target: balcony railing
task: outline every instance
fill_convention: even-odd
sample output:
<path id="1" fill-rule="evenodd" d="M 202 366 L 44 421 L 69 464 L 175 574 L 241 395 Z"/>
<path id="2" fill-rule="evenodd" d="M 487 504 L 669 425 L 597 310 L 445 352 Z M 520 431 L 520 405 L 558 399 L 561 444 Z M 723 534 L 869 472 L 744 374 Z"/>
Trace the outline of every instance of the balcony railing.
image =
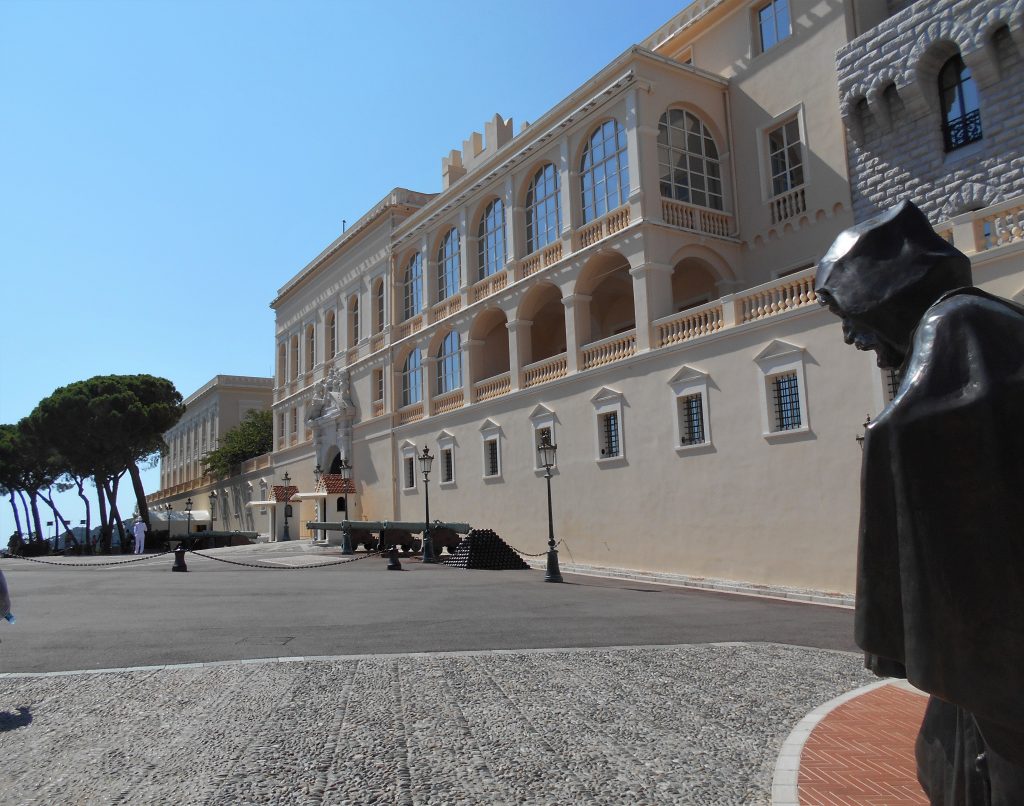
<path id="1" fill-rule="evenodd" d="M 442 414 L 462 407 L 464 402 L 464 391 L 460 388 L 443 394 L 433 399 L 431 407 L 432 414 Z"/>
<path id="2" fill-rule="evenodd" d="M 712 210 L 668 199 L 662 198 L 662 208 L 663 220 L 670 226 L 723 238 L 731 237 L 734 233 L 734 219 L 730 214 Z"/>
<path id="3" fill-rule="evenodd" d="M 562 258 L 563 251 L 562 242 L 558 241 L 528 255 L 521 263 L 517 275 L 517 279 L 523 279 L 556 262 Z"/>
<path id="4" fill-rule="evenodd" d="M 241 473 L 246 473 L 265 468 L 270 467 L 271 463 L 271 455 L 268 453 L 250 459 L 243 462 L 241 466 Z"/>
<path id="5" fill-rule="evenodd" d="M 423 316 L 420 314 L 398 325 L 396 339 L 402 339 L 420 330 L 423 325 Z"/>
<path id="6" fill-rule="evenodd" d="M 386 334 L 382 332 L 373 335 L 371 339 L 370 346 L 371 352 L 376 352 L 384 348 L 386 344 Z"/>
<path id="7" fill-rule="evenodd" d="M 576 234 L 576 248 L 585 248 L 622 229 L 629 225 L 630 219 L 630 209 L 629 205 L 623 205 L 579 229 Z"/>
<path id="8" fill-rule="evenodd" d="M 483 279 L 471 287 L 470 292 L 470 301 L 474 303 L 491 295 L 501 290 L 506 287 L 508 280 L 508 274 L 504 271 L 500 271 Z"/>
<path id="9" fill-rule="evenodd" d="M 347 363 L 351 364 L 355 363 L 358 359 L 359 353 L 358 346 L 354 346 L 347 351 L 346 358 Z"/>
<path id="10" fill-rule="evenodd" d="M 660 347 L 685 341 L 715 332 L 724 326 L 724 312 L 722 302 L 714 302 L 699 307 L 683 311 L 655 321 L 655 346 Z"/>
<path id="11" fill-rule="evenodd" d="M 526 388 L 543 383 L 565 376 L 567 372 L 567 354 L 564 353 L 523 366 L 523 386 Z"/>
<path id="12" fill-rule="evenodd" d="M 772 223 L 777 224 L 792 218 L 805 211 L 806 207 L 804 188 L 800 187 L 775 197 L 769 201 Z"/>
<path id="13" fill-rule="evenodd" d="M 978 253 L 1019 242 L 1024 241 L 1024 196 L 1018 196 L 1006 202 L 962 214 L 940 224 L 936 228 L 937 232 L 960 250 L 966 254 Z"/>
<path id="14" fill-rule="evenodd" d="M 636 350 L 636 329 L 585 345 L 582 350 L 582 369 L 588 369 L 605 365 L 624 359 L 634 354 Z"/>
<path id="15" fill-rule="evenodd" d="M 477 401 L 480 402 L 506 394 L 511 390 L 511 379 L 509 371 L 504 373 L 488 378 L 473 384 L 474 395 Z"/>
<path id="16" fill-rule="evenodd" d="M 432 324 L 456 313 L 461 308 L 462 300 L 460 295 L 456 294 L 449 297 L 439 303 L 429 310 L 429 322 Z"/>
<path id="17" fill-rule="evenodd" d="M 783 278 L 771 284 L 765 284 L 735 299 L 736 321 L 740 324 L 754 321 L 813 303 L 817 300 L 814 290 L 814 270 L 810 270 L 788 278 Z"/>
<path id="18" fill-rule="evenodd" d="M 378 417 L 383 415 L 385 409 L 383 400 L 373 401 L 372 408 L 372 417 Z"/>
<path id="19" fill-rule="evenodd" d="M 399 424 L 407 424 L 421 419 L 424 415 L 424 407 L 422 401 L 417 403 L 411 404 L 403 407 L 398 410 L 398 416 Z"/>

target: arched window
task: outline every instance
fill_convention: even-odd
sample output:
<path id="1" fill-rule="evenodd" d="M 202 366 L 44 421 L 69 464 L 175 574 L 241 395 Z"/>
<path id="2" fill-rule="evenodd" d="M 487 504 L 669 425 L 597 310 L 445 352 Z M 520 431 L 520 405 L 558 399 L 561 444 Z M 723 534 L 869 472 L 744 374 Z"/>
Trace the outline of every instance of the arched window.
<path id="1" fill-rule="evenodd" d="M 671 109 L 661 116 L 659 123 L 658 144 L 661 195 L 667 198 L 719 210 L 723 210 L 722 181 L 718 150 L 710 133 L 700 119 L 688 111 Z"/>
<path id="2" fill-rule="evenodd" d="M 326 336 L 326 354 L 325 358 L 333 357 L 337 351 L 336 313 L 332 310 L 327 313 L 325 322 Z"/>
<path id="3" fill-rule="evenodd" d="M 982 139 L 982 129 L 977 88 L 969 70 L 959 53 L 946 61 L 939 74 L 939 92 L 943 116 L 943 129 L 946 151 L 951 151 Z"/>
<path id="4" fill-rule="evenodd" d="M 591 136 L 585 148 L 580 167 L 583 223 L 588 223 L 625 203 L 629 192 L 628 163 L 625 129 L 615 120 L 609 120 L 602 124 Z"/>
<path id="5" fill-rule="evenodd" d="M 375 288 L 375 331 L 378 333 L 382 332 L 385 326 L 385 292 L 383 278 L 377 281 Z"/>
<path id="6" fill-rule="evenodd" d="M 478 249 L 480 280 L 501 270 L 504 266 L 506 259 L 505 219 L 503 202 L 499 199 L 495 199 L 487 205 L 479 223 L 478 234 Z"/>
<path id="7" fill-rule="evenodd" d="M 402 405 L 405 406 L 420 402 L 422 398 L 421 369 L 421 362 L 419 350 L 414 348 L 408 356 L 402 369 Z"/>
<path id="8" fill-rule="evenodd" d="M 349 327 L 350 339 L 349 346 L 352 347 L 356 346 L 359 340 L 360 333 L 359 320 L 359 301 L 358 296 L 353 295 L 349 301 Z"/>
<path id="9" fill-rule="evenodd" d="M 437 355 L 437 375 L 436 394 L 440 395 L 458 388 L 462 386 L 461 370 L 460 338 L 456 331 L 451 331 L 445 337 Z"/>
<path id="10" fill-rule="evenodd" d="M 560 217 L 558 173 L 554 165 L 549 163 L 538 170 L 531 181 L 526 198 L 526 230 L 527 252 L 531 253 L 555 241 L 559 236 L 561 225 Z"/>
<path id="11" fill-rule="evenodd" d="M 444 237 L 438 251 L 437 259 L 438 277 L 438 301 L 442 301 L 458 292 L 460 281 L 460 241 L 458 229 L 452 228 Z"/>
<path id="12" fill-rule="evenodd" d="M 305 369 L 307 372 L 312 371 L 315 361 L 315 326 L 309 325 L 306 332 L 306 356 Z"/>
<path id="13" fill-rule="evenodd" d="M 422 259 L 420 253 L 416 253 L 411 258 L 407 266 L 403 280 L 403 320 L 412 318 L 418 314 L 422 308 Z"/>
<path id="14" fill-rule="evenodd" d="M 299 357 L 299 338 L 297 334 L 292 336 L 291 341 L 291 380 L 296 380 L 298 376 L 300 364 Z"/>

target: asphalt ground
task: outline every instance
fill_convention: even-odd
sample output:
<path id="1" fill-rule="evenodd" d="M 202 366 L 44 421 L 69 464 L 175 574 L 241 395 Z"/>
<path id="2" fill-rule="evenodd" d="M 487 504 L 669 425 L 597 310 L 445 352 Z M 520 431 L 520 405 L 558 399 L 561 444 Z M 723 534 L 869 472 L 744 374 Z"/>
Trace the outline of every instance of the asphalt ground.
<path id="1" fill-rule="evenodd" d="M 89 565 L 56 567 L 12 558 L 0 560 L 11 591 L 15 625 L 0 624 L 0 672 L 42 672 L 285 657 L 491 650 L 697 644 L 711 642 L 766 642 L 855 652 L 851 609 L 566 574 L 564 584 L 544 583 L 542 570 L 490 571 L 456 569 L 403 557 L 403 571 L 386 571 L 386 559 L 374 556 L 345 564 L 313 569 L 304 565 L 342 559 L 337 549 L 319 549 L 299 542 L 208 551 L 223 559 L 273 565 L 273 570 L 233 565 L 194 555 L 188 557 L 189 573 L 173 573 L 171 554 L 120 567 L 98 564 L 132 557 L 66 559 Z"/>

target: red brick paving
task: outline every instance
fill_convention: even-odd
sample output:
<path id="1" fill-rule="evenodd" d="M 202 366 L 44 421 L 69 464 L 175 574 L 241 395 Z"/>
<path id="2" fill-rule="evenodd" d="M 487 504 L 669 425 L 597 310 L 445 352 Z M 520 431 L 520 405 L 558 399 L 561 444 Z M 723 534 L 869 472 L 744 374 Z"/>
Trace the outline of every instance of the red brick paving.
<path id="1" fill-rule="evenodd" d="M 798 783 L 799 801 L 802 806 L 906 806 L 929 803 L 917 782 L 914 755 L 914 744 L 928 698 L 894 685 L 887 685 L 868 692 L 834 709 L 813 730 L 805 743 L 800 759 Z"/>

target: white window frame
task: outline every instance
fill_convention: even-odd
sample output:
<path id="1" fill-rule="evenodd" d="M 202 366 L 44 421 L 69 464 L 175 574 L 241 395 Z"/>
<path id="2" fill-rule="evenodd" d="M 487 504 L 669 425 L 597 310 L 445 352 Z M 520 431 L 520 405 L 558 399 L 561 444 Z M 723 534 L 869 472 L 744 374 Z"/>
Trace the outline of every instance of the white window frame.
<path id="1" fill-rule="evenodd" d="M 595 461 L 602 467 L 611 467 L 626 464 L 626 447 L 623 411 L 624 405 L 624 397 L 621 392 L 604 386 L 591 398 L 591 402 L 594 407 L 595 439 Z M 619 451 L 616 456 L 602 456 L 604 416 L 608 414 L 615 414 L 617 418 L 617 432 Z"/>
<path id="2" fill-rule="evenodd" d="M 808 156 L 810 152 L 809 147 L 804 104 L 800 103 L 783 112 L 756 130 L 758 142 L 758 160 L 761 177 L 761 190 L 763 203 L 767 204 L 785 194 L 810 186 L 812 179 Z M 770 156 L 769 133 L 785 125 L 795 119 L 798 124 L 802 155 L 803 182 L 780 194 L 774 194 Z"/>
<path id="3" fill-rule="evenodd" d="M 439 486 L 443 488 L 456 487 L 455 449 L 455 437 L 450 432 L 444 431 L 437 435 L 439 471 L 438 472 Z M 450 479 L 446 480 L 444 478 L 445 464 L 444 466 L 446 452 L 451 455 L 451 465 L 452 475 Z"/>
<path id="4" fill-rule="evenodd" d="M 407 495 L 416 494 L 418 491 L 416 472 L 417 451 L 415 443 L 406 440 L 400 447 L 400 481 L 402 493 Z M 412 468 L 412 478 L 413 482 L 412 486 L 407 486 L 408 478 L 408 470 L 410 460 Z"/>
<path id="5" fill-rule="evenodd" d="M 501 481 L 503 479 L 502 472 L 501 426 L 489 418 L 480 428 L 481 440 L 482 477 L 485 482 Z M 497 473 L 488 475 L 488 444 L 493 442 L 496 446 Z"/>
<path id="6" fill-rule="evenodd" d="M 763 10 L 776 4 L 780 0 L 762 0 L 751 5 L 752 28 L 754 52 L 758 55 L 770 52 L 792 37 L 794 33 L 793 16 L 793 10 L 790 0 L 786 0 L 788 20 L 788 31 L 783 35 L 779 36 L 774 43 L 767 48 L 763 46 L 763 35 L 760 20 L 760 15 Z"/>
<path id="7" fill-rule="evenodd" d="M 778 340 L 774 340 L 753 358 L 759 370 L 758 375 L 761 407 L 762 435 L 769 442 L 782 441 L 810 433 L 809 409 L 805 371 L 806 354 L 804 348 Z M 782 430 L 777 428 L 771 386 L 775 378 L 795 372 L 799 397 L 800 427 Z"/>
<path id="8" fill-rule="evenodd" d="M 557 445 L 555 429 L 555 412 L 541 403 L 533 411 L 530 416 L 532 428 L 532 452 L 534 459 L 534 468 L 535 474 L 545 474 L 545 469 L 541 462 L 540 452 L 537 447 L 539 443 L 541 431 L 545 428 L 550 429 L 550 440 L 553 445 Z M 552 468 L 553 473 L 557 468 L 557 454 Z"/>
<path id="9" fill-rule="evenodd" d="M 710 419 L 708 385 L 708 374 L 690 366 L 684 366 L 668 381 L 672 394 L 672 399 L 675 421 L 675 450 L 679 455 L 707 450 L 713 446 Z M 701 395 L 701 415 L 704 440 L 700 443 L 684 444 L 680 416 L 681 401 L 694 395 Z"/>

